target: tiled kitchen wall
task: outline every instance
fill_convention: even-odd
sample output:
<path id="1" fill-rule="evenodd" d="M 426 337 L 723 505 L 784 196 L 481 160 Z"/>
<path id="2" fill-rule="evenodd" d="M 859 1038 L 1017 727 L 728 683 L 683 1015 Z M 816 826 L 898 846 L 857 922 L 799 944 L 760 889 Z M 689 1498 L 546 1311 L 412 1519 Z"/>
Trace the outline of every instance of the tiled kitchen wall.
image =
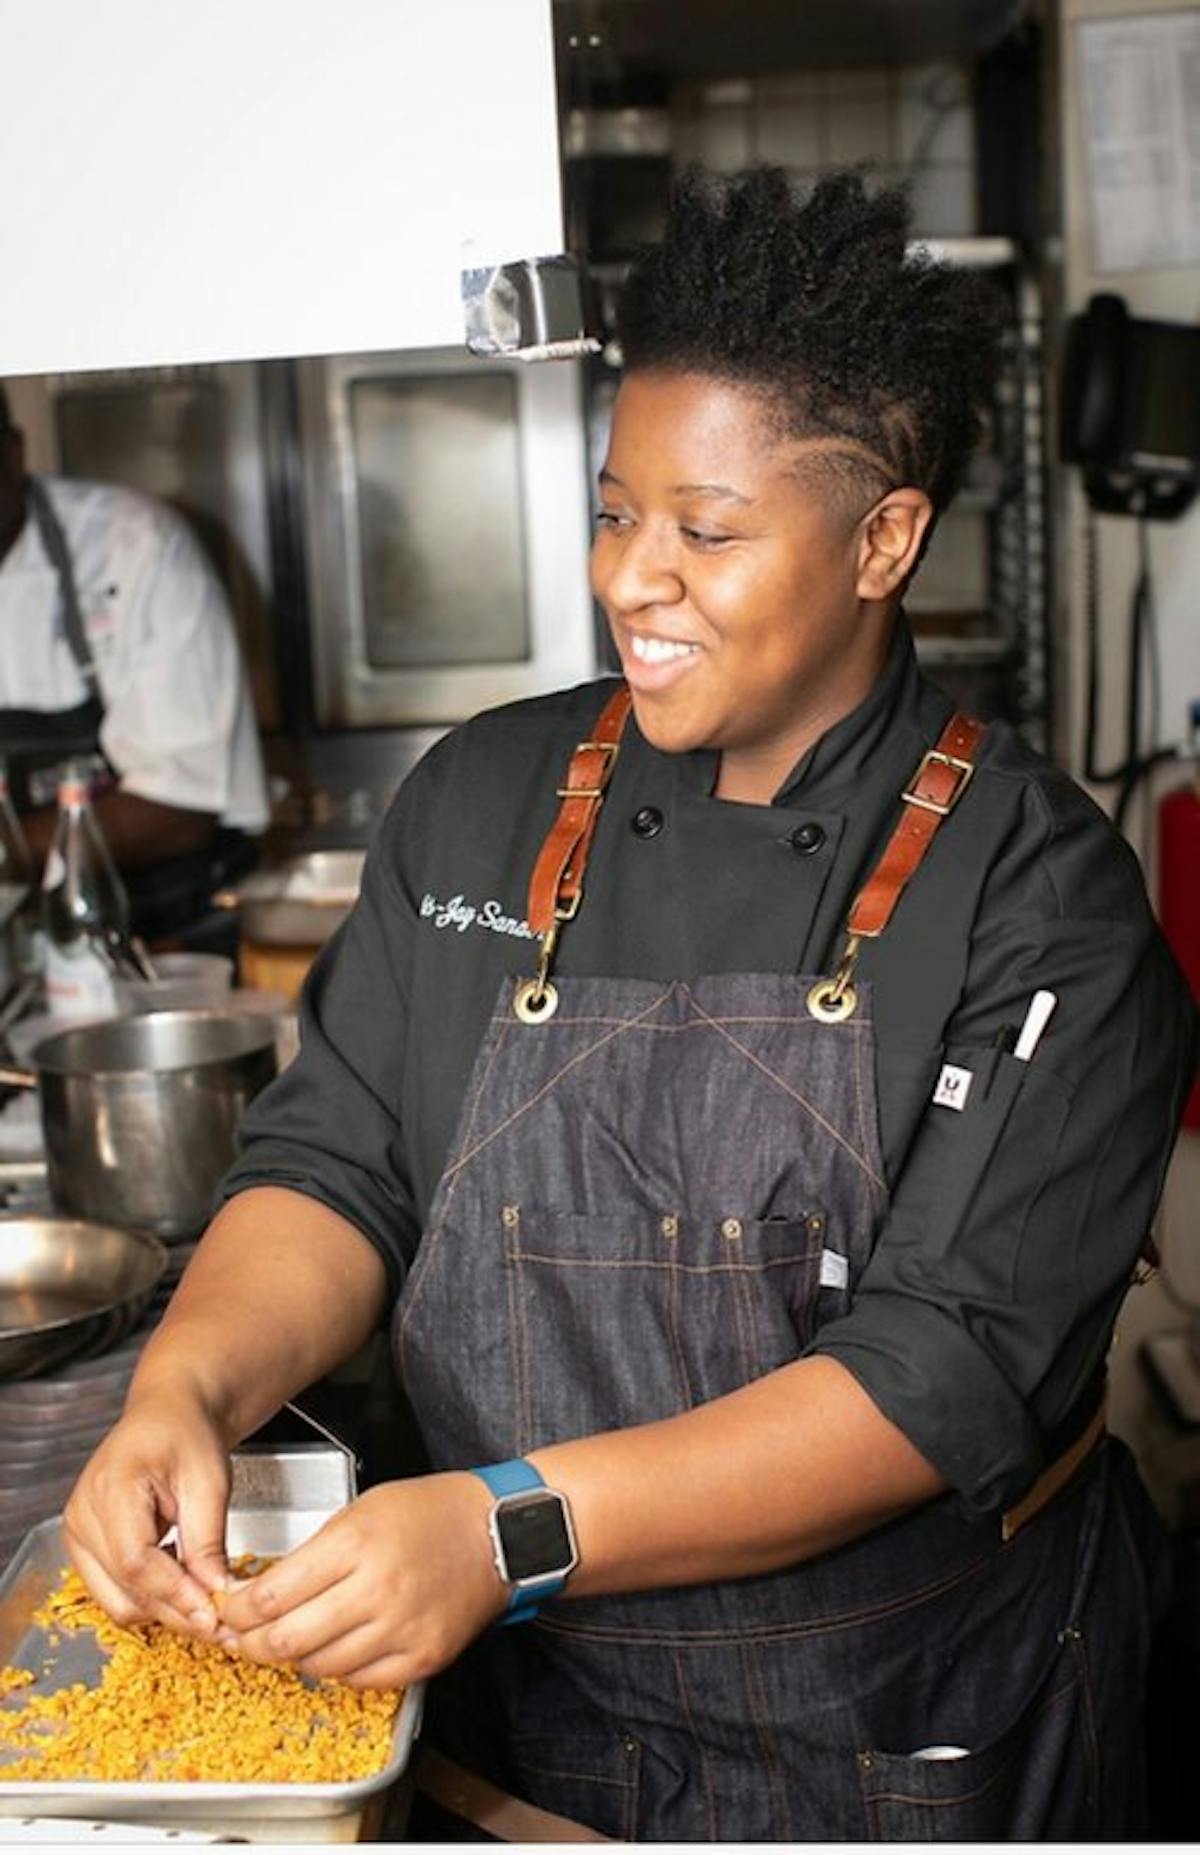
<path id="1" fill-rule="evenodd" d="M 666 106 L 571 111 L 566 124 L 567 153 L 668 155 L 675 170 L 694 160 L 720 172 L 734 172 L 760 160 L 781 164 L 803 185 L 838 166 L 867 164 L 878 183 L 911 182 L 915 236 L 933 239 L 968 239 L 978 232 L 973 102 L 968 71 L 954 62 L 916 66 L 867 66 L 797 70 L 773 75 L 675 83 Z M 989 521 L 986 496 L 961 497 L 935 534 L 908 607 L 922 642 L 992 636 L 997 618 L 989 610 Z M 603 453 L 604 427 L 597 421 L 597 452 Z"/>
<path id="2" fill-rule="evenodd" d="M 695 159 L 724 172 L 758 161 L 778 162 L 804 180 L 832 167 L 869 161 L 882 181 L 912 176 L 916 233 L 931 237 L 968 237 L 977 230 L 972 105 L 966 71 L 953 63 L 815 70 L 676 86 L 670 105 L 670 149 L 677 165 Z"/>

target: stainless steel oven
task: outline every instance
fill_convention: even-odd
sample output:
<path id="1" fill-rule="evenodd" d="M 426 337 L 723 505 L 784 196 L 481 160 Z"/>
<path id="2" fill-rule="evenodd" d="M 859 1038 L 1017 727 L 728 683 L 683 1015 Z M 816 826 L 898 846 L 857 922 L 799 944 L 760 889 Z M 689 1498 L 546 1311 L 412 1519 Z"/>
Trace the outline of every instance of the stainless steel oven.
<path id="1" fill-rule="evenodd" d="M 363 844 L 399 780 L 443 730 L 481 708 L 595 675 L 599 663 L 586 570 L 589 516 L 580 374 L 576 362 L 478 361 L 459 348 L 278 361 L 31 377 L 8 383 L 15 416 L 27 431 L 32 467 L 123 483 L 174 503 L 199 532 L 229 592 L 245 651 L 272 780 L 274 823 L 304 847 Z"/>
<path id="2" fill-rule="evenodd" d="M 596 670 L 593 610 L 587 583 L 588 503 L 581 383 L 577 363 L 477 360 L 457 349 L 332 356 L 298 363 L 304 537 L 307 561 L 316 723 L 326 730 L 447 726 L 485 707 L 586 678 Z"/>

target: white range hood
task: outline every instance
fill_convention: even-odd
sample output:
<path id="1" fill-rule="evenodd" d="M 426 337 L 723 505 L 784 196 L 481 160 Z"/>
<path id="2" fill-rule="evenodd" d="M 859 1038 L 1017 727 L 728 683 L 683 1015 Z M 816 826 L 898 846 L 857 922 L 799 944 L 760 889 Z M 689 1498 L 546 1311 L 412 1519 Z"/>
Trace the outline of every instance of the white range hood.
<path id="1" fill-rule="evenodd" d="M 462 344 L 461 270 L 561 250 L 562 227 L 550 0 L 108 0 L 0 0 L 5 102 L 0 114 L 0 169 L 10 178 L 0 222 L 0 376 Z"/>

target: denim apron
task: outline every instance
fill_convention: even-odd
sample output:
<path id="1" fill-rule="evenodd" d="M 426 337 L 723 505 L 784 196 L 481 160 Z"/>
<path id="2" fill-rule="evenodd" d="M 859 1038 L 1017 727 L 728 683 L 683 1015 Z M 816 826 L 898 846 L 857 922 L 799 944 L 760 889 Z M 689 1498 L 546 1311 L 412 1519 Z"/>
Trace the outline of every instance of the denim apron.
<path id="1" fill-rule="evenodd" d="M 968 1520 L 948 1495 L 816 1559 L 763 1577 L 550 1604 L 532 1624 L 490 1630 L 431 1686 L 427 1734 L 442 1752 L 520 1798 L 619 1840 L 1079 1839 L 1139 1833 L 1142 1754 L 1135 1737 L 1150 1618 L 1143 1496 L 1120 1445 L 1104 1442 L 1058 1496 L 1006 1540 L 997 1521 Z M 888 1203 L 877 1121 L 870 984 L 858 981 L 853 1012 L 826 1022 L 808 1004 L 820 976 L 726 974 L 675 983 L 591 977 L 556 978 L 557 1010 L 534 1026 L 513 1011 L 519 981 L 502 983 L 416 1260 L 393 1319 L 397 1364 L 435 1468 L 460 1468 L 522 1455 L 541 1445 L 675 1416 L 797 1359 L 825 1322 L 847 1312 Z M 964 1756 L 913 1756 L 947 1746 Z"/>
<path id="2" fill-rule="evenodd" d="M 28 477 L 25 484 L 26 499 L 44 551 L 58 582 L 61 630 L 86 691 L 83 701 L 64 710 L 49 711 L 0 706 L 0 752 L 9 764 L 12 788 L 19 807 L 43 803 L 53 798 L 53 787 L 43 791 L 31 783 L 39 772 L 59 769 L 68 760 L 85 763 L 93 778 L 111 779 L 112 771 L 99 742 L 105 712 L 96 665 L 86 631 L 67 539 L 45 488 L 36 477 Z"/>

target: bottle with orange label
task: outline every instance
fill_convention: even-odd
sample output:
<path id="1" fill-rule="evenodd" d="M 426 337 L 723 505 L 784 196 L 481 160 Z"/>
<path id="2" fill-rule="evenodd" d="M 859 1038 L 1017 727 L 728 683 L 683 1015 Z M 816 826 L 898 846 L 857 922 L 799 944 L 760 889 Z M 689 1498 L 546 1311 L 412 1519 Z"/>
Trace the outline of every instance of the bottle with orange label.
<path id="1" fill-rule="evenodd" d="M 41 895 L 45 948 L 45 987 L 48 1012 L 63 1016 L 100 1016 L 116 1010 L 112 959 L 107 950 L 115 938 L 124 943 L 130 932 L 129 900 L 91 805 L 87 780 L 72 762 L 64 770 L 58 787 L 58 817 L 55 835 L 45 863 Z"/>

